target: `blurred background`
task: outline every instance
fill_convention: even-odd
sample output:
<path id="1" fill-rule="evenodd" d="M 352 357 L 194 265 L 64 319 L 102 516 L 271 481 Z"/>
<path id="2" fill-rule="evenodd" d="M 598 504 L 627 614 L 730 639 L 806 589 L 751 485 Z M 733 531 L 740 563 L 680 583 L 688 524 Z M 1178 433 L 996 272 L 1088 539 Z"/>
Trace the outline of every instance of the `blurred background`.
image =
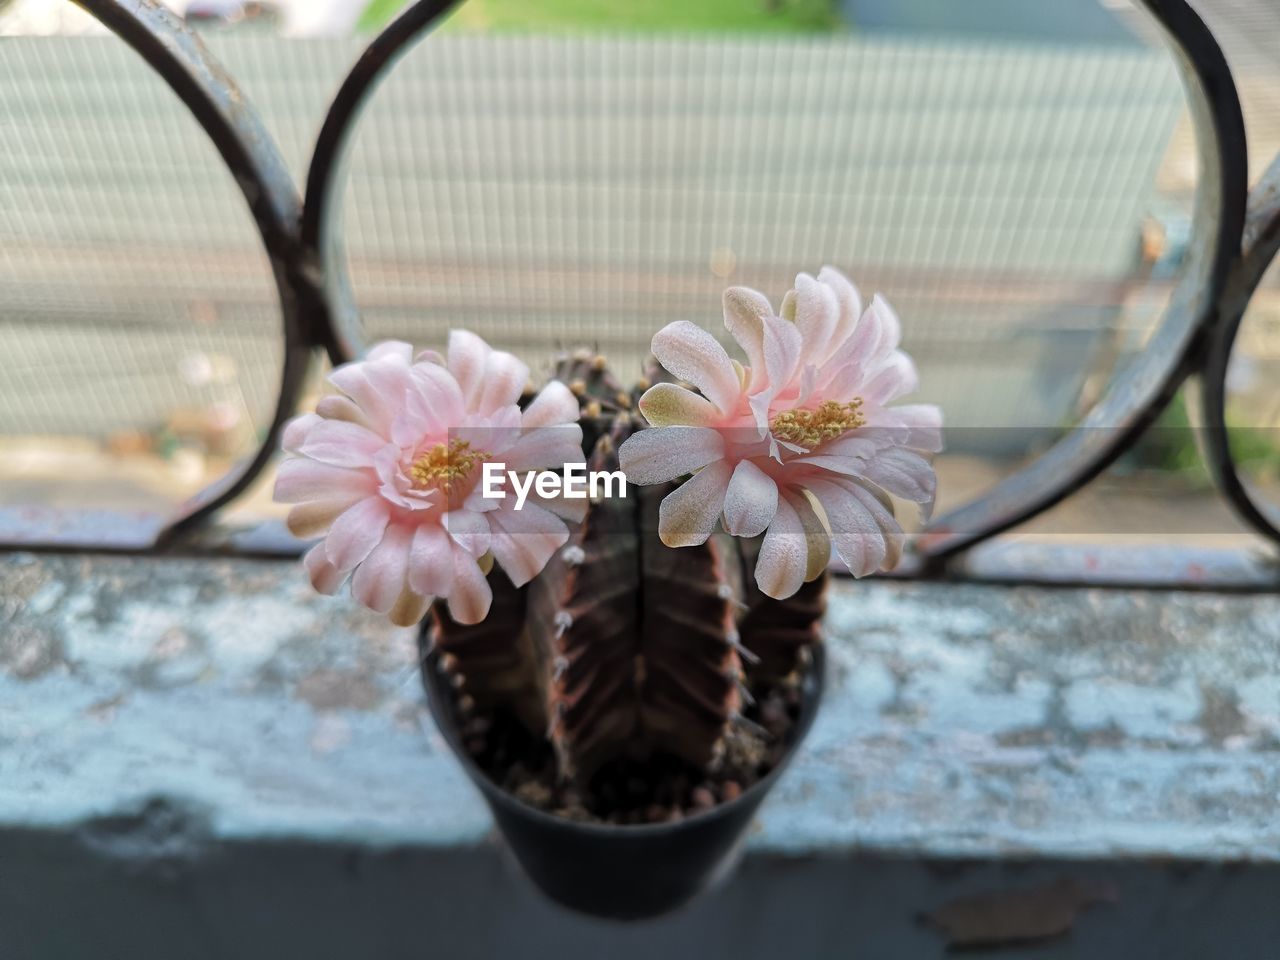
<path id="1" fill-rule="evenodd" d="M 467 326 L 543 370 L 557 351 L 586 344 L 607 354 L 623 377 L 637 376 L 652 332 L 674 319 L 694 320 L 721 335 L 720 292 L 730 283 L 755 286 L 777 303 L 797 272 L 831 263 L 899 309 L 928 400 L 947 411 L 949 451 L 939 459 L 941 510 L 971 497 L 1046 448 L 1083 414 L 1152 333 L 1185 258 L 1197 172 L 1186 103 L 1173 61 L 1140 11 L 1122 0 L 967 0 L 709 0 L 468 0 L 400 63 L 359 121 L 344 212 L 349 269 L 367 334 L 440 347 L 450 326 Z M 139 59 L 67 0 L 0 0 L 0 504 L 78 513 L 105 510 L 161 515 L 252 452 L 272 414 L 283 344 L 270 269 L 237 186 L 182 105 Z M 169 5 L 196 27 L 265 118 L 300 184 L 329 99 L 369 37 L 405 5 L 397 0 L 180 0 Z M 1039 518 L 1014 536 L 1253 542 L 1214 494 L 1196 449 L 1194 406 L 1180 399 L 1152 435 L 1087 492 Z M 1230 416 L 1254 481 L 1280 495 L 1280 272 L 1273 270 L 1246 317 L 1230 375 Z M 1269 0 L 1199 0 L 1195 4 L 1225 46 L 1245 103 L 1254 178 L 1280 147 L 1280 13 Z M 243 520 L 275 515 L 268 480 L 234 511 Z"/>

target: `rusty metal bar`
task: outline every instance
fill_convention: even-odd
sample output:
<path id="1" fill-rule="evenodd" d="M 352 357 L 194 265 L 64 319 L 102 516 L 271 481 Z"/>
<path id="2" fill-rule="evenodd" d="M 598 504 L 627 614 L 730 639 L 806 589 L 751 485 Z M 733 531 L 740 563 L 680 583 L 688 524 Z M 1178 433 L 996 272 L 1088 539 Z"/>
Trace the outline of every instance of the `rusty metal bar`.
<path id="1" fill-rule="evenodd" d="M 380 82 L 409 47 L 454 6 L 457 0 L 420 0 L 411 5 L 370 44 L 345 79 L 331 105 L 318 136 L 308 173 L 301 229 L 303 243 L 319 265 L 330 309 L 324 344 L 334 365 L 356 358 L 364 348 L 357 307 L 351 287 L 342 238 L 341 211 L 346 181 L 346 162 L 355 127 L 364 106 Z"/>
<path id="2" fill-rule="evenodd" d="M 1226 379 L 1232 352 L 1245 311 L 1265 272 L 1280 250 L 1280 157 L 1276 157 L 1250 193 L 1240 256 L 1234 261 L 1225 291 L 1221 297 L 1219 322 L 1209 347 L 1202 373 L 1202 413 L 1206 430 L 1206 457 L 1221 491 L 1241 517 L 1261 533 L 1280 544 L 1280 512 L 1276 505 L 1263 502 L 1242 478 L 1232 451 L 1226 420 Z"/>

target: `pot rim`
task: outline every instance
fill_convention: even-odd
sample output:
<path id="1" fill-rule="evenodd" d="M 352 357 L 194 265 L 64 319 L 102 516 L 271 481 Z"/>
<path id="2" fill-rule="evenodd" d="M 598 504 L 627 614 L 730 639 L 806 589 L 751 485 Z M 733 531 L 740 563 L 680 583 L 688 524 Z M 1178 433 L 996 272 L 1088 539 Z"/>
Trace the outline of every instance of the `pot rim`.
<path id="1" fill-rule="evenodd" d="M 624 836 L 641 838 L 673 835 L 694 826 L 758 805 L 791 761 L 811 728 L 823 697 L 826 677 L 826 652 L 822 639 L 809 646 L 810 662 L 802 684 L 801 710 L 791 732 L 792 742 L 772 769 L 734 799 L 686 816 L 676 822 L 634 824 L 607 824 L 572 820 L 544 811 L 525 802 L 498 784 L 476 762 L 461 742 L 451 704 L 444 703 L 437 692 L 448 694 L 439 680 L 439 652 L 433 647 L 422 659 L 423 671 L 430 670 L 427 681 L 428 706 L 438 729 L 469 777 L 489 800 L 550 829 L 613 838 Z"/>

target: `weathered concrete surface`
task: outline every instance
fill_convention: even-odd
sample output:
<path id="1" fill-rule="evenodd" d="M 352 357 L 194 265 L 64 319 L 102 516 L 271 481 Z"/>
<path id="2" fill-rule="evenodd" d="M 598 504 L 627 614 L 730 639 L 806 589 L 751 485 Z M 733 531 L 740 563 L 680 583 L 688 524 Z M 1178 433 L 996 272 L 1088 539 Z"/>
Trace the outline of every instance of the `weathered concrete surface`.
<path id="1" fill-rule="evenodd" d="M 482 957 L 564 955 L 675 955 L 775 956 L 938 955 L 945 941 L 916 917 L 961 894 L 1030 889 L 1069 877 L 1100 905 L 1084 906 L 1069 935 L 1035 956 L 1208 956 L 1225 937 L 1233 957 L 1273 957 L 1280 927 L 1273 905 L 1280 885 L 1280 597 L 840 582 L 829 620 L 832 671 L 826 704 L 803 753 L 763 811 L 743 871 L 728 887 L 680 916 L 627 931 L 566 917 L 544 904 L 508 871 L 487 839 L 490 820 L 424 713 L 411 634 L 386 626 L 348 601 L 314 597 L 293 563 L 0 555 L 0 958 L 84 956 L 187 957 L 372 956 Z"/>

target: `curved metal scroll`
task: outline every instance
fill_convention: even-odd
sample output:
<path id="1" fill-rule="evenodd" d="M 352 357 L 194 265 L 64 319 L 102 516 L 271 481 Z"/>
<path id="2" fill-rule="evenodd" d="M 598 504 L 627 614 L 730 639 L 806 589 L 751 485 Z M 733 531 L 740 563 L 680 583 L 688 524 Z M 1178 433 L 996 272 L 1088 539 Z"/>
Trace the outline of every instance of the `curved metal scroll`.
<path id="1" fill-rule="evenodd" d="M 1203 373 L 1202 406 L 1209 462 L 1219 486 L 1239 515 L 1256 529 L 1276 542 L 1280 542 L 1280 515 L 1273 506 L 1261 502 L 1244 482 L 1232 452 L 1226 421 L 1226 380 L 1231 354 L 1244 313 L 1263 276 L 1280 249 L 1280 157 L 1277 157 L 1250 193 L 1241 252 L 1232 269 L 1222 301 L 1221 316 L 1209 349 Z"/>
<path id="2" fill-rule="evenodd" d="M 1192 111 L 1201 172 L 1192 232 L 1196 241 L 1162 323 L 1142 353 L 1120 374 L 1082 423 L 1035 462 L 996 485 L 990 492 L 934 520 L 920 541 L 920 552 L 928 562 L 936 562 L 1025 521 L 1058 503 L 1100 474 L 1153 422 L 1199 362 L 1227 280 L 1228 270 L 1239 249 L 1244 220 L 1247 167 L 1244 124 L 1238 97 L 1227 62 L 1208 28 L 1183 0 L 1144 0 L 1177 58 Z"/>
<path id="3" fill-rule="evenodd" d="M 296 230 L 301 204 L 280 152 L 261 121 L 231 78 L 211 55 L 197 36 L 168 9 L 150 0 L 76 0 L 81 6 L 134 49 L 168 84 L 204 129 L 242 190 L 269 258 L 280 298 L 285 344 L 279 396 L 268 431 L 256 453 L 182 506 L 157 537 L 156 547 L 168 546 L 183 533 L 198 526 L 246 490 L 275 455 L 283 425 L 296 408 L 311 352 L 307 313 L 324 309 L 306 272 Z"/>
<path id="4" fill-rule="evenodd" d="M 302 223 L 302 241 L 317 256 L 330 309 L 330 324 L 323 342 L 334 365 L 354 359 L 364 348 L 342 240 L 341 210 L 346 179 L 346 161 L 355 122 L 368 97 L 399 57 L 453 6 L 457 0 L 418 0 L 387 27 L 368 47 L 343 82 L 325 118 L 309 167 Z"/>

